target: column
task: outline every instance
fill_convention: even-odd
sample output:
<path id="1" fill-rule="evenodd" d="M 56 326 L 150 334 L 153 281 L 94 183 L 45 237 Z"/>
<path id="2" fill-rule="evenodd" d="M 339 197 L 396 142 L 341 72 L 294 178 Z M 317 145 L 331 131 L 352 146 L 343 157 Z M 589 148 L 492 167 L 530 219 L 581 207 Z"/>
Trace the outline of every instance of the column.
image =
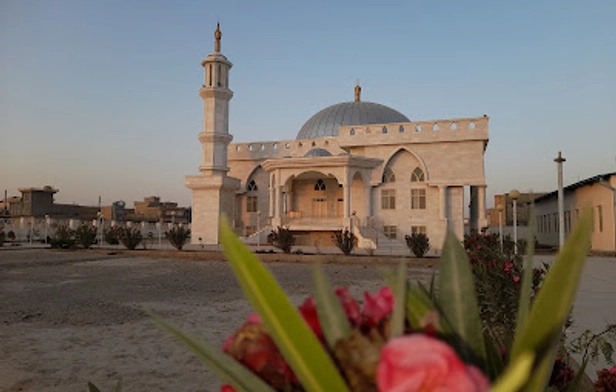
<path id="1" fill-rule="evenodd" d="M 366 184 L 365 188 L 366 218 L 366 225 L 368 225 L 368 219 L 371 215 L 372 217 L 372 187 L 370 184 Z"/>
<path id="2" fill-rule="evenodd" d="M 270 175 L 269 188 L 269 216 L 270 218 L 274 216 L 275 212 L 275 206 L 274 202 L 275 194 L 275 177 L 274 175 Z"/>
<path id="3" fill-rule="evenodd" d="M 486 186 L 477 186 L 478 194 L 478 223 L 479 229 L 486 227 L 488 224 L 486 216 L 485 200 L 486 194 Z"/>
<path id="4" fill-rule="evenodd" d="M 471 231 L 479 229 L 478 224 L 478 191 L 476 186 L 470 186 L 470 197 L 469 226 Z"/>
<path id="5" fill-rule="evenodd" d="M 442 186 L 439 186 L 439 219 L 445 220 L 447 217 L 446 211 L 447 207 L 447 194 L 448 186 L 444 185 L 440 185 Z"/>

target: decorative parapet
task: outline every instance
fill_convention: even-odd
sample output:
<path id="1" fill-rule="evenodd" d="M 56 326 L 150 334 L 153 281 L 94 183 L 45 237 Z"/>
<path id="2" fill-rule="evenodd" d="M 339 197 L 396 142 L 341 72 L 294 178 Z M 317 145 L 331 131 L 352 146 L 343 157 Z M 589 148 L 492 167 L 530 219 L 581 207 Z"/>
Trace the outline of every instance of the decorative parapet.
<path id="1" fill-rule="evenodd" d="M 402 123 L 375 124 L 355 126 L 343 126 L 339 128 L 339 136 L 337 140 L 341 148 L 357 146 L 411 143 L 429 143 L 474 140 L 483 140 L 487 142 L 489 138 L 488 128 L 489 116 L 482 117 L 424 121 Z"/>
<path id="2" fill-rule="evenodd" d="M 228 150 L 228 160 L 260 160 L 290 157 L 291 158 L 304 157 L 306 153 L 313 149 L 324 149 L 331 153 L 331 155 L 338 155 L 346 152 L 340 148 L 336 138 L 327 137 L 318 139 L 302 140 L 264 141 L 265 142 L 234 143 L 229 145 Z"/>

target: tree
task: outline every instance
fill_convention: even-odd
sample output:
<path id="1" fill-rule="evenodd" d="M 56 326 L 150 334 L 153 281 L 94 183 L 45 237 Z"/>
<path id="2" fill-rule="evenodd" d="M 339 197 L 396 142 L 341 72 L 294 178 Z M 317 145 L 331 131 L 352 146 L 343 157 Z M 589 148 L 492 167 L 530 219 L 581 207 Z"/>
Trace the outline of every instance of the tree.
<path id="1" fill-rule="evenodd" d="M 167 232 L 165 232 L 165 236 L 174 247 L 179 250 L 182 250 L 183 247 L 187 242 L 190 237 L 191 233 L 190 229 L 186 228 L 182 226 L 176 226 Z"/>
<path id="2" fill-rule="evenodd" d="M 430 248 L 429 237 L 424 233 L 413 233 L 410 236 L 405 234 L 405 239 L 408 247 L 415 256 L 420 258 L 425 256 L 425 255 Z"/>
<path id="3" fill-rule="evenodd" d="M 280 249 L 285 253 L 290 253 L 292 248 L 295 243 L 295 238 L 292 233 L 288 227 L 284 227 L 278 226 L 277 229 L 271 231 L 267 238 L 270 243 L 274 246 Z"/>
<path id="4" fill-rule="evenodd" d="M 89 249 L 96 241 L 97 233 L 97 228 L 92 225 L 88 224 L 83 224 L 75 230 L 75 238 L 77 242 L 82 245 L 85 249 Z"/>
<path id="5" fill-rule="evenodd" d="M 120 242 L 120 236 L 122 229 L 120 226 L 114 226 L 110 228 L 105 230 L 104 229 L 103 238 L 104 236 L 104 241 L 108 243 L 110 245 L 118 245 Z"/>
<path id="6" fill-rule="evenodd" d="M 74 248 L 76 243 L 75 234 L 75 230 L 72 229 L 65 225 L 60 225 L 56 227 L 54 235 L 50 238 L 50 242 L 51 248 L 56 248 L 65 249 Z"/>
<path id="7" fill-rule="evenodd" d="M 331 237 L 334 244 L 347 256 L 351 254 L 355 246 L 356 246 L 357 238 L 351 231 L 345 228 L 339 232 L 337 232 Z"/>
<path id="8" fill-rule="evenodd" d="M 122 244 L 129 250 L 135 250 L 138 245 L 143 241 L 143 237 L 140 230 L 132 228 L 125 227 L 120 229 L 120 233 L 119 238 Z"/>

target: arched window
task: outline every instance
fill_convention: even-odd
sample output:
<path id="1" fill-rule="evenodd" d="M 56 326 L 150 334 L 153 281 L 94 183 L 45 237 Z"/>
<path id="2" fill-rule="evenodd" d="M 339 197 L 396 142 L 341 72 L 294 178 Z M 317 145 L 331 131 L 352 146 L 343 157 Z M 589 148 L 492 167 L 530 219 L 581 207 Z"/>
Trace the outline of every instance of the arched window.
<path id="1" fill-rule="evenodd" d="M 316 191 L 324 191 L 326 190 L 326 186 L 323 180 L 319 178 L 315 184 L 314 189 Z"/>
<path id="2" fill-rule="evenodd" d="M 258 191 L 258 187 L 255 181 L 253 180 L 252 179 L 248 185 L 247 189 L 249 192 L 252 191 Z"/>
<path id="3" fill-rule="evenodd" d="M 395 175 L 393 171 L 389 168 L 388 168 L 384 171 L 382 179 L 383 184 L 384 183 L 391 183 L 395 182 Z"/>
<path id="4" fill-rule="evenodd" d="M 422 168 L 417 167 L 412 173 L 411 178 L 411 182 L 421 182 L 425 181 L 425 179 L 424 172 L 420 169 Z"/>
<path id="5" fill-rule="evenodd" d="M 404 133 L 405 130 L 403 125 L 400 125 L 399 128 L 399 133 Z"/>
<path id="6" fill-rule="evenodd" d="M 351 136 L 355 135 L 355 130 L 352 128 L 349 133 L 350 133 Z"/>
<path id="7" fill-rule="evenodd" d="M 382 131 L 383 134 L 387 134 L 388 132 L 388 130 L 386 126 L 383 126 Z"/>

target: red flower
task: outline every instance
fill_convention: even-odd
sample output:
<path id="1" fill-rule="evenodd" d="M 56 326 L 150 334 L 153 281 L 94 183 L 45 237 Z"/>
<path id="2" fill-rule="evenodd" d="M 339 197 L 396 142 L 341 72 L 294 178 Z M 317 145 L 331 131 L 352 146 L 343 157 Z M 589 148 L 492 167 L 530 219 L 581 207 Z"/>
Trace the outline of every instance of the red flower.
<path id="1" fill-rule="evenodd" d="M 355 299 L 350 295 L 347 287 L 335 288 L 335 293 L 339 300 L 352 327 L 359 325 L 361 320 L 360 309 L 359 305 Z M 316 306 L 313 297 L 309 297 L 299 308 L 299 312 L 310 327 L 319 339 L 323 339 L 323 334 L 318 317 Z"/>
<path id="2" fill-rule="evenodd" d="M 364 294 L 365 301 L 362 314 L 364 323 L 369 327 L 375 327 L 385 318 L 390 315 L 393 310 L 394 302 L 394 297 L 390 287 L 384 287 L 373 296 L 366 292 Z"/>
<path id="3" fill-rule="evenodd" d="M 226 384 L 221 387 L 221 392 L 236 392 L 236 391 L 231 385 L 227 384 Z"/>
<path id="4" fill-rule="evenodd" d="M 391 340 L 382 350 L 377 370 L 377 380 L 379 391 L 384 392 L 390 391 L 419 392 L 443 391 L 460 392 L 480 392 L 489 390 L 489 381 L 477 368 L 464 364 L 450 346 L 440 340 L 419 334 L 405 336 Z"/>

